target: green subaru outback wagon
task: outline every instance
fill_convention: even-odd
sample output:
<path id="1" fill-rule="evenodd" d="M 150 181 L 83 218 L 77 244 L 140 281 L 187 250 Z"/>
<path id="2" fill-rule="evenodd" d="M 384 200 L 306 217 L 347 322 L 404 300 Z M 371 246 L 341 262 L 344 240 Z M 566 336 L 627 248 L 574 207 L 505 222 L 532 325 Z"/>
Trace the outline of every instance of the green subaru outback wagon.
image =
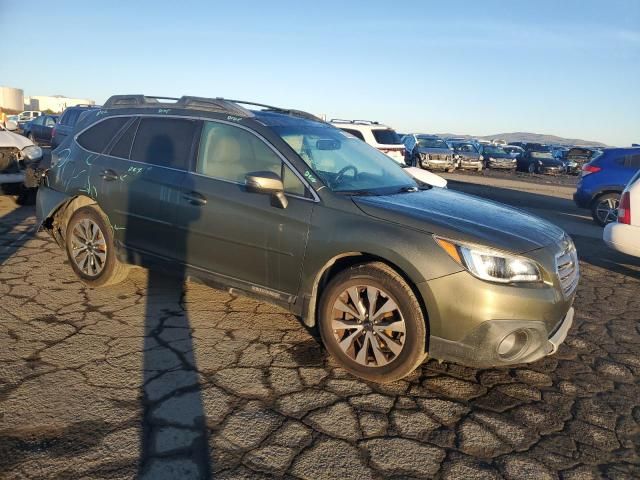
<path id="1" fill-rule="evenodd" d="M 44 174 L 37 198 L 37 213 L 41 224 L 66 251 L 76 276 L 92 288 L 123 281 L 131 265 L 177 269 L 219 288 L 264 299 L 290 310 L 309 327 L 317 327 L 327 349 L 339 364 L 358 377 L 383 382 L 399 379 L 411 372 L 428 356 L 476 367 L 500 366 L 535 361 L 556 351 L 573 322 L 573 302 L 579 276 L 577 254 L 572 240 L 559 228 L 525 212 L 479 198 L 424 184 L 388 157 L 363 142 L 308 113 L 247 102 L 191 97 L 168 99 L 138 95 L 112 96 L 103 107 L 86 113 L 73 133 L 53 152 L 51 168 Z"/>

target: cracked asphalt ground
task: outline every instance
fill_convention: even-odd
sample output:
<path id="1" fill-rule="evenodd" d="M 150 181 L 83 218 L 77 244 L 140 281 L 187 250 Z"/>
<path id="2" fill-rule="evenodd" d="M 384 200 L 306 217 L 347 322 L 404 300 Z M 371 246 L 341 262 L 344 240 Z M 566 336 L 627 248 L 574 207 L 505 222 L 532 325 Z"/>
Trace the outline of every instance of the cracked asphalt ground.
<path id="1" fill-rule="evenodd" d="M 384 386 L 360 381 L 335 366 L 312 335 L 293 316 L 267 304 L 221 292 L 199 284 L 135 269 L 125 283 L 105 289 L 87 289 L 75 278 L 63 252 L 43 233 L 34 234 L 34 208 L 16 206 L 12 197 L 0 197 L 0 477 L 13 479 L 72 478 L 260 478 L 264 477 L 365 479 L 386 477 L 509 479 L 640 478 L 640 263 L 607 250 L 597 237 L 600 231 L 571 211 L 561 188 L 550 192 L 520 192 L 496 186 L 482 192 L 463 175 L 450 186 L 528 205 L 558 220 L 557 209 L 565 209 L 570 233 L 575 222 L 582 269 L 574 326 L 559 353 L 531 365 L 483 371 L 429 360 L 408 379 Z"/>

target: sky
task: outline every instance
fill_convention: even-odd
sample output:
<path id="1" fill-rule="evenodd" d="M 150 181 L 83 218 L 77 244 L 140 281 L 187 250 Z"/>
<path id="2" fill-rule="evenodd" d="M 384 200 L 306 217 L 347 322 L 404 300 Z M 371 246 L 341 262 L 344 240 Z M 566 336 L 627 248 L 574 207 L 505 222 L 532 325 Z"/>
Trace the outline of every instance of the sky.
<path id="1" fill-rule="evenodd" d="M 299 109 L 333 117 L 377 120 L 403 132 L 456 133 L 478 135 L 523 131 L 591 140 L 622 146 L 640 142 L 640 0 L 545 0 L 351 1 L 188 1 L 26 1 L 0 0 L 0 31 L 4 40 L 0 57 L 0 85 L 24 89 L 25 95 L 60 95 L 93 99 L 102 104 L 111 94 L 138 93 L 169 96 L 189 95 L 234 98 Z"/>

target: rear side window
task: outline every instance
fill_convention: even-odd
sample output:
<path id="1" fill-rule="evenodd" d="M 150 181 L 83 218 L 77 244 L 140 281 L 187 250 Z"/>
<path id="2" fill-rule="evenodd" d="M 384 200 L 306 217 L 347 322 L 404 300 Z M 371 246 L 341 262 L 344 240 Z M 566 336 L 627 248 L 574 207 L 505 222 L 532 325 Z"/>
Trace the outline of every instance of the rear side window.
<path id="1" fill-rule="evenodd" d="M 94 125 L 80 135 L 79 135 L 77 140 L 80 145 L 87 150 L 97 153 L 102 153 L 106 147 L 120 130 L 126 123 L 130 117 L 116 117 L 112 118 L 109 118 Z"/>
<path id="2" fill-rule="evenodd" d="M 184 119 L 152 118 L 142 118 L 140 122 L 131 153 L 131 159 L 140 162 L 166 167 L 187 170 L 189 166 L 189 160 L 195 132 L 197 125 L 196 121 Z"/>
<path id="3" fill-rule="evenodd" d="M 399 137 L 395 131 L 391 129 L 373 129 L 372 133 L 375 139 L 378 144 L 383 144 L 387 145 L 400 144 L 402 143 Z"/>
<path id="4" fill-rule="evenodd" d="M 364 137 L 362 133 L 360 131 L 352 129 L 342 128 L 340 129 L 343 130 L 343 131 L 352 135 L 359 139 L 364 141 Z"/>
<path id="5" fill-rule="evenodd" d="M 121 158 L 128 159 L 131 151 L 132 145 L 134 139 L 138 124 L 138 122 L 134 120 L 131 124 L 121 136 L 110 150 L 109 155 Z"/>
<path id="6" fill-rule="evenodd" d="M 77 109 L 73 109 L 65 112 L 60 121 L 62 125 L 70 126 L 74 126 L 76 123 L 79 117 L 81 111 Z"/>
<path id="7" fill-rule="evenodd" d="M 632 154 L 630 155 L 626 155 L 624 159 L 624 166 L 628 168 L 640 168 L 640 154 Z"/>

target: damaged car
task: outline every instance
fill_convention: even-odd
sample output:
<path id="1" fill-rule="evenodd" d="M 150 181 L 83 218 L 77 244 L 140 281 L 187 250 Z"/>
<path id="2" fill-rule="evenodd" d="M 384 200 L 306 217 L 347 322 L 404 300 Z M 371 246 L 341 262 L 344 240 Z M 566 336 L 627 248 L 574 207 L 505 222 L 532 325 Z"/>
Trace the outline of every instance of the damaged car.
<path id="1" fill-rule="evenodd" d="M 21 204 L 32 203 L 34 199 L 35 191 L 25 182 L 27 169 L 41 160 L 43 153 L 41 148 L 33 144 L 33 142 L 24 136 L 15 133 L 18 127 L 15 121 L 9 120 L 4 128 L 0 123 L 0 188 L 3 194 L 18 195 L 17 201 Z"/>
<path id="2" fill-rule="evenodd" d="M 453 151 L 445 141 L 439 137 L 434 135 L 414 134 L 405 135 L 402 140 L 406 147 L 407 163 L 413 166 L 417 166 L 426 169 L 434 169 L 443 170 L 447 172 L 455 170 L 456 166 L 456 162 L 453 157 Z"/>
<path id="3" fill-rule="evenodd" d="M 483 170 L 483 158 L 478 148 L 473 143 L 467 142 L 448 142 L 449 146 L 454 150 L 454 158 L 456 161 L 456 167 L 460 169 L 473 169 L 479 171 Z"/>
<path id="4" fill-rule="evenodd" d="M 70 267 L 87 286 L 100 287 L 123 281 L 132 266 L 175 270 L 219 288 L 276 303 L 299 317 L 308 328 L 317 328 L 327 350 L 339 365 L 358 377 L 384 383 L 410 375 L 427 357 L 478 367 L 505 366 L 538 360 L 557 351 L 572 324 L 579 269 L 576 248 L 564 230 L 527 212 L 469 195 L 419 182 L 387 155 L 309 113 L 244 101 L 193 97 L 168 99 L 138 95 L 112 96 L 101 109 L 85 113 L 75 132 L 54 151 L 51 167 L 42 178 L 37 200 L 37 220 L 67 254 Z"/>

